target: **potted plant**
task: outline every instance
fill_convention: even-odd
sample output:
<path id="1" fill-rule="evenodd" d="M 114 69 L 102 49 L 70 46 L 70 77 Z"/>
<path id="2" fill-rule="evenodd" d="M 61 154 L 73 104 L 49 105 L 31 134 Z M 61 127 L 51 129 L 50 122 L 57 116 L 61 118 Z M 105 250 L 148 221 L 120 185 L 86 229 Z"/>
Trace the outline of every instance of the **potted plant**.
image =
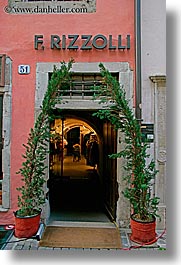
<path id="1" fill-rule="evenodd" d="M 151 191 L 154 179 L 155 179 L 157 172 L 154 161 L 152 160 L 148 163 L 147 159 L 149 155 L 147 151 L 149 147 L 148 143 L 142 141 L 142 136 L 139 122 L 136 119 L 132 110 L 129 105 L 129 102 L 126 98 L 126 94 L 123 88 L 119 83 L 105 68 L 102 63 L 100 66 L 101 72 L 104 81 L 102 86 L 97 88 L 96 97 L 100 99 L 100 103 L 107 103 L 106 107 L 93 114 L 102 119 L 107 119 L 116 127 L 114 128 L 124 133 L 125 142 L 124 149 L 118 153 L 110 155 L 110 157 L 115 159 L 124 158 L 126 164 L 124 168 L 126 173 L 123 179 L 127 184 L 123 194 L 130 202 L 132 210 L 131 219 L 131 230 L 132 228 L 131 240 L 132 240 L 138 243 L 150 244 L 156 241 L 155 224 L 155 217 L 158 217 L 157 213 L 159 201 L 158 197 L 152 195 Z"/>
<path id="2" fill-rule="evenodd" d="M 44 164 L 48 150 L 48 144 L 50 137 L 50 132 L 49 125 L 52 118 L 52 111 L 55 107 L 55 104 L 61 102 L 61 98 L 57 99 L 57 92 L 61 87 L 61 91 L 66 85 L 70 78 L 69 70 L 72 66 L 73 60 L 70 60 L 67 66 L 64 62 L 61 63 L 61 67 L 59 70 L 55 67 L 51 78 L 48 84 L 48 87 L 43 99 L 41 109 L 37 118 L 35 122 L 34 127 L 30 131 L 27 143 L 22 145 L 25 147 L 25 152 L 22 156 L 24 160 L 20 169 L 17 174 L 21 175 L 22 182 L 23 182 L 22 186 L 17 188 L 20 193 L 18 196 L 18 205 L 19 209 L 15 213 L 15 236 L 20 237 L 30 237 L 34 235 L 37 231 L 39 227 L 41 208 L 45 201 L 45 193 L 44 189 L 45 179 L 45 170 L 47 166 Z"/>

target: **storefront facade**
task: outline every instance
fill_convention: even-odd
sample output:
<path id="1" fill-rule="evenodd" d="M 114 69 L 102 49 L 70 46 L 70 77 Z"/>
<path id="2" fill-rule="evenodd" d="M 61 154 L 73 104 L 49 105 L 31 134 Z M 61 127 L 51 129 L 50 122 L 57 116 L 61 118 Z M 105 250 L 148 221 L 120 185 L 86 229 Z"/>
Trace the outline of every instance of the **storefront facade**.
<path id="1" fill-rule="evenodd" d="M 98 0 L 88 1 L 12 1 L 5 0 L 0 3 L 2 25 L 1 26 L 0 50 L 1 68 L 0 96 L 1 104 L 1 127 L 2 135 L 0 141 L 2 152 L 2 175 L 1 179 L 2 201 L 0 207 L 0 224 L 13 223 L 13 213 L 17 208 L 17 197 L 18 193 L 16 189 L 21 183 L 20 178 L 16 173 L 21 165 L 23 149 L 22 144 L 26 142 L 29 131 L 40 108 L 45 91 L 54 66 L 60 67 L 60 61 L 68 62 L 72 57 L 75 61 L 72 69 L 75 79 L 82 83 L 76 91 L 68 90 L 65 100 L 66 104 L 59 105 L 56 109 L 63 109 L 65 117 L 65 126 L 82 123 L 81 130 L 85 127 L 94 132 L 98 135 L 100 156 L 99 171 L 104 183 L 104 166 L 106 159 L 103 154 L 105 149 L 107 153 L 120 150 L 122 144 L 119 132 L 115 133 L 109 124 L 101 124 L 97 121 L 93 121 L 90 114 L 100 108 L 97 103 L 92 101 L 88 89 L 88 82 L 99 82 L 99 63 L 102 62 L 124 87 L 133 109 L 138 112 L 142 102 L 143 124 L 148 128 L 155 128 L 149 133 L 155 135 L 151 145 L 151 153 L 158 158 L 158 165 L 161 169 L 160 178 L 155 185 L 155 192 L 161 192 L 162 202 L 162 213 L 164 217 L 165 205 L 165 198 L 163 194 L 165 189 L 165 129 L 164 110 L 157 105 L 163 106 L 165 86 L 165 72 L 162 66 L 154 72 L 150 72 L 150 67 L 144 76 L 142 95 L 138 98 L 138 48 L 136 44 L 138 33 L 136 14 L 137 14 L 137 1 L 130 0 L 110 1 L 102 1 Z M 127 227 L 129 223 L 130 206 L 121 195 L 125 185 L 122 180 L 123 168 L 122 161 L 110 163 L 106 170 L 112 177 L 106 177 L 109 185 L 104 184 L 106 190 L 106 198 L 105 202 L 111 215 L 120 227 Z M 48 195 L 47 200 L 43 212 L 43 220 L 48 223 L 51 209 Z M 48 183 L 50 176 L 50 170 L 49 157 L 47 157 L 48 170 L 46 176 Z M 162 127 L 161 132 L 157 125 L 159 121 L 156 117 L 162 120 Z M 164 9 L 164 1 L 158 1 L 160 6 Z M 158 155 L 154 150 L 160 146 Z M 143 5 L 139 8 L 145 9 L 149 7 Z M 145 50 L 148 54 L 148 47 L 145 43 Z M 156 127 L 158 137 L 153 133 Z M 153 71 L 155 62 L 151 61 Z M 150 63 L 143 59 L 145 65 Z M 44 192 L 48 193 L 48 185 Z M 145 100 L 150 103 L 144 105 Z M 144 84 L 146 79 L 149 85 Z M 161 111 L 162 117 L 157 113 Z M 144 35 L 144 23 L 142 29 Z M 58 117 L 55 124 L 59 122 Z M 66 137 L 69 133 L 65 131 Z"/>

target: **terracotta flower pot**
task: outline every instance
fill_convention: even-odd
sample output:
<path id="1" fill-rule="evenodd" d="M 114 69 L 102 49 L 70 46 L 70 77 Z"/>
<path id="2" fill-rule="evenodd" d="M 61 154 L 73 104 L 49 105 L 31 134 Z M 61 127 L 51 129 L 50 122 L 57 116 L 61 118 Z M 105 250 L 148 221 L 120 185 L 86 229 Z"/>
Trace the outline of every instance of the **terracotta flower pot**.
<path id="1" fill-rule="evenodd" d="M 130 239 L 135 242 L 141 244 L 154 244 L 152 243 L 156 242 L 156 231 L 155 233 L 156 225 L 156 220 L 154 216 L 153 217 L 153 221 L 147 222 L 138 221 L 134 219 L 134 215 L 132 215 L 131 218 L 131 227 L 132 233 Z"/>
<path id="2" fill-rule="evenodd" d="M 36 234 L 38 230 L 40 222 L 40 217 L 41 213 L 39 213 L 35 215 L 31 216 L 27 216 L 23 217 L 17 215 L 17 212 L 15 212 L 15 236 L 19 238 L 30 238 Z"/>

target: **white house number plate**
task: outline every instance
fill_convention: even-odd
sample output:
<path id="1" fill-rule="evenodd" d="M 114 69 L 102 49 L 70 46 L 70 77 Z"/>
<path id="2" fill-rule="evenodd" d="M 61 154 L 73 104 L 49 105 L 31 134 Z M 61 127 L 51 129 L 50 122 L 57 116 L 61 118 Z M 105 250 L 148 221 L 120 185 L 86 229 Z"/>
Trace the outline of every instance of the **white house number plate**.
<path id="1" fill-rule="evenodd" d="M 22 75 L 25 74 L 29 74 L 30 72 L 30 65 L 19 65 L 18 68 L 18 73 Z"/>

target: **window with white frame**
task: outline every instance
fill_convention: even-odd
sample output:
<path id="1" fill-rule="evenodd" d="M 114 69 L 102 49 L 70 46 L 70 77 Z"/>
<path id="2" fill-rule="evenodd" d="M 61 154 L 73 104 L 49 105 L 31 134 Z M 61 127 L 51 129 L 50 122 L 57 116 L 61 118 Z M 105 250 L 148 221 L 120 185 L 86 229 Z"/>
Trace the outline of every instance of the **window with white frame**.
<path id="1" fill-rule="evenodd" d="M 5 55 L 1 55 L 0 53 L 0 86 L 4 86 L 5 78 L 4 80 L 5 76 Z"/>
<path id="2" fill-rule="evenodd" d="M 2 181 L 3 177 L 2 166 L 2 150 L 3 146 L 2 135 L 2 127 L 3 111 L 3 95 L 0 94 L 0 206 L 2 203 Z"/>

